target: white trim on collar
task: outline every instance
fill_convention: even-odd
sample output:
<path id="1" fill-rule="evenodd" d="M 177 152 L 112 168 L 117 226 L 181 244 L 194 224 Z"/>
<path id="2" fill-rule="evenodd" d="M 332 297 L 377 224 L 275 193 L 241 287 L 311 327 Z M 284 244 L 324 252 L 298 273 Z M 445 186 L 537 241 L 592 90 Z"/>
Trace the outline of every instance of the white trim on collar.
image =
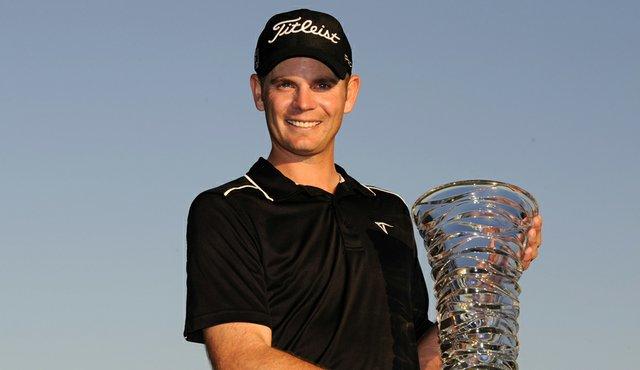
<path id="1" fill-rule="evenodd" d="M 274 200 L 274 199 L 270 197 L 267 193 L 254 182 L 249 176 L 245 174 L 244 177 L 248 179 L 256 188 L 262 192 L 267 199 L 273 202 Z"/>
<path id="2" fill-rule="evenodd" d="M 237 190 L 245 188 L 253 188 L 258 190 L 264 194 L 265 198 L 273 202 L 274 200 L 247 175 L 243 176 L 253 185 L 243 185 L 238 187 L 234 187 L 226 190 L 224 193 L 225 198 L 229 193 L 230 193 L 235 190 Z"/>
<path id="3" fill-rule="evenodd" d="M 375 194 L 372 189 L 373 189 L 384 192 L 394 195 L 402 200 L 402 201 L 407 207 L 408 209 L 408 205 L 407 204 L 402 197 L 398 194 L 385 189 L 369 185 L 362 185 L 364 186 L 368 189 Z"/>

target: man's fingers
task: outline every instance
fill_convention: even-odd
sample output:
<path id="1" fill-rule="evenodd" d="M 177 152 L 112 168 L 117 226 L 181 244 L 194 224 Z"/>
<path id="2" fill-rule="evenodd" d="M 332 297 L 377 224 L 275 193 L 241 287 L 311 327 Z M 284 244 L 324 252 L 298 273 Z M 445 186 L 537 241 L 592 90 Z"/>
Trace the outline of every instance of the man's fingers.
<path id="1" fill-rule="evenodd" d="M 539 253 L 539 252 L 538 248 L 532 248 L 530 247 L 526 249 L 525 254 L 525 258 L 527 258 L 527 260 L 532 261 L 538 257 Z"/>
<path id="2" fill-rule="evenodd" d="M 538 243 L 537 238 L 538 234 L 536 230 L 537 229 L 531 228 L 528 232 L 528 240 L 527 247 L 530 248 L 534 248 L 536 247 Z"/>
<path id="3" fill-rule="evenodd" d="M 526 248 L 525 251 L 523 259 L 523 261 L 527 262 L 531 262 L 532 261 L 534 257 L 533 256 L 533 249 L 531 248 Z"/>
<path id="4" fill-rule="evenodd" d="M 537 248 L 540 246 L 542 241 L 541 238 L 542 233 L 539 229 L 531 228 L 528 233 L 528 241 L 527 246 L 530 247 Z"/>
<path id="5" fill-rule="evenodd" d="M 528 269 L 531 263 L 536 259 L 538 255 L 538 251 L 537 248 L 529 248 L 529 247 L 525 249 L 525 251 L 524 256 L 522 260 L 523 270 L 524 270 Z"/>
<path id="6" fill-rule="evenodd" d="M 538 229 L 540 229 L 542 225 L 542 216 L 538 215 L 534 217 L 533 222 L 533 226 Z"/>
<path id="7" fill-rule="evenodd" d="M 537 238 L 536 241 L 538 247 L 542 242 L 542 225 L 543 223 L 542 216 L 538 215 L 534 219 L 532 230 L 535 230 Z"/>
<path id="8" fill-rule="evenodd" d="M 532 226 L 527 234 L 527 243 L 522 260 L 523 269 L 525 270 L 528 269 L 533 260 L 537 258 L 539 254 L 539 248 L 541 244 L 542 240 L 542 225 L 543 221 L 541 216 L 538 215 L 533 218 Z"/>

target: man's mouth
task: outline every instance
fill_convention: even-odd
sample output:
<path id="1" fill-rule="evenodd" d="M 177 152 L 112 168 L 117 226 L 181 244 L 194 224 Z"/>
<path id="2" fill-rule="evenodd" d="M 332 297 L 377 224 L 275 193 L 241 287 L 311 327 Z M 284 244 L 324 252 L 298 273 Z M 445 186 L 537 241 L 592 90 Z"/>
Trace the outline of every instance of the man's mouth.
<path id="1" fill-rule="evenodd" d="M 305 128 L 309 128 L 314 127 L 320 124 L 322 122 L 320 121 L 304 121 L 287 119 L 285 121 L 289 124 L 294 126 L 296 127 Z"/>

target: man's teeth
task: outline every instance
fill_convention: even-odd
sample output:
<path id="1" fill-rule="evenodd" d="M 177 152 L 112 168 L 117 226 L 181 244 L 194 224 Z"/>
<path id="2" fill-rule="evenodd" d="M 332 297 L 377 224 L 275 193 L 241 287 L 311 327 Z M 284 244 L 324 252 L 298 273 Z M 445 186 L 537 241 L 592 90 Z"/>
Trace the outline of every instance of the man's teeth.
<path id="1" fill-rule="evenodd" d="M 297 127 L 301 127 L 306 128 L 312 127 L 317 125 L 320 124 L 321 121 L 302 121 L 290 120 L 286 120 L 286 122 Z"/>

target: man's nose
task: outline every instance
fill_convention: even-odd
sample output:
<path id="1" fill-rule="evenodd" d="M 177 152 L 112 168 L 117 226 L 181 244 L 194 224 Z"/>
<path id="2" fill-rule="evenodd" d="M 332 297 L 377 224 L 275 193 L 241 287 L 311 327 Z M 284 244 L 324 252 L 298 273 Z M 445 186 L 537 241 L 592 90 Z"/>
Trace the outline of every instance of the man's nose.
<path id="1" fill-rule="evenodd" d="M 294 98 L 294 102 L 296 107 L 302 111 L 311 110 L 315 108 L 317 104 L 313 91 L 309 87 L 301 86 L 296 90 L 296 94 Z"/>

